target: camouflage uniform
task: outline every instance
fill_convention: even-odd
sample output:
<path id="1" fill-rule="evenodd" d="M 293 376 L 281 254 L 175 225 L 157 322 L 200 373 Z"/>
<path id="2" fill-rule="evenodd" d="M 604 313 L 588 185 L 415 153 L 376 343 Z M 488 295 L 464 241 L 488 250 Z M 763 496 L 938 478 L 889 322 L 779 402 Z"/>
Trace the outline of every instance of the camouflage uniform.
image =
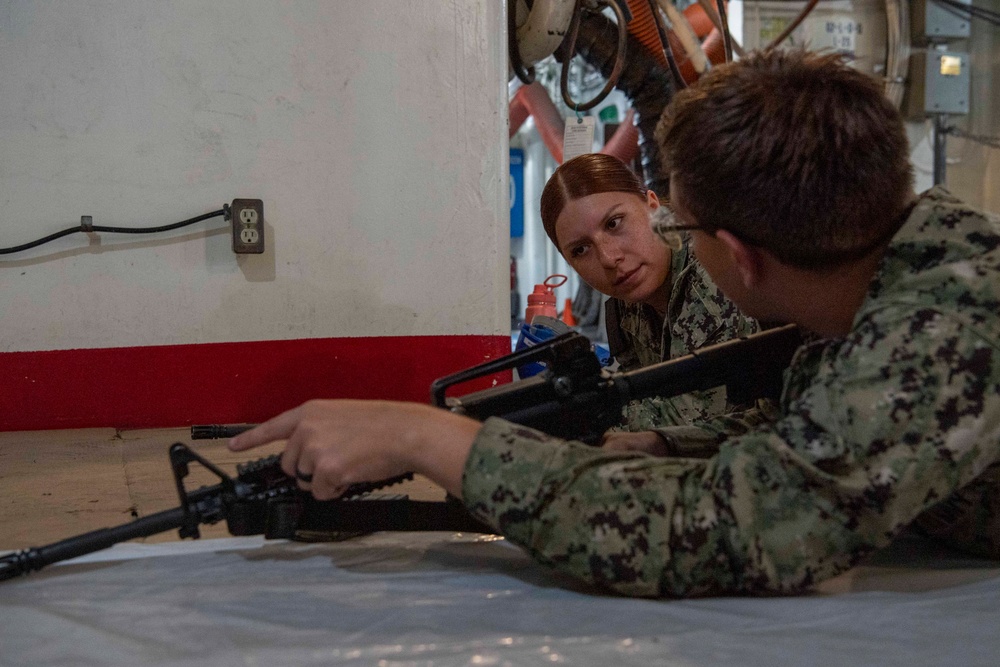
<path id="1" fill-rule="evenodd" d="M 633 452 L 617 453 L 558 440 L 498 419 L 487 420 L 474 443 L 465 468 L 462 494 L 469 509 L 540 560 L 586 580 L 626 594 L 645 596 L 796 593 L 849 568 L 920 517 L 994 557 L 1000 557 L 1000 306 L 1000 228 L 938 188 L 923 195 L 887 250 L 850 331 L 844 338 L 812 341 L 799 349 L 786 376 L 778 420 L 746 428 L 730 415 L 692 427 L 668 429 L 678 441 L 718 443 L 717 453 L 709 458 L 655 457 Z"/>
<path id="2" fill-rule="evenodd" d="M 756 321 L 741 314 L 732 302 L 725 297 L 685 246 L 672 253 L 670 278 L 662 289 L 670 289 L 666 316 L 661 319 L 652 307 L 641 303 L 630 303 L 614 298 L 608 300 L 606 306 L 606 324 L 610 351 L 619 363 L 619 371 L 633 370 L 687 354 L 699 348 L 757 332 L 759 327 Z M 718 388 L 710 391 L 694 392 L 673 398 L 652 398 L 631 402 L 623 412 L 623 430 L 633 431 L 652 430 L 662 426 L 688 424 L 695 420 L 733 411 L 738 407 L 727 403 L 725 388 Z"/>

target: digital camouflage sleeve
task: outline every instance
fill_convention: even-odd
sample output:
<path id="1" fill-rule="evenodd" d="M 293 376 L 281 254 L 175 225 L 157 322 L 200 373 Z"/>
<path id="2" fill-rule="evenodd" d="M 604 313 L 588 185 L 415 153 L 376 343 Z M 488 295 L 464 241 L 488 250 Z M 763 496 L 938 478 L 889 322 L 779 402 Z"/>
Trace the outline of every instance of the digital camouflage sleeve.
<path id="1" fill-rule="evenodd" d="M 670 277 L 664 288 L 670 291 L 666 315 L 661 319 L 649 305 L 609 299 L 606 305 L 606 324 L 610 349 L 623 371 L 633 370 L 688 354 L 697 349 L 754 333 L 761 329 L 756 321 L 741 314 L 734 304 L 723 295 L 685 245 L 672 254 Z M 689 424 L 693 421 L 735 410 L 739 407 L 728 402 L 725 389 L 720 388 L 669 398 L 650 398 L 633 401 L 623 409 L 622 430 L 634 431 L 651 430 L 663 426 Z"/>
<path id="2" fill-rule="evenodd" d="M 704 459 L 608 452 L 572 442 L 567 443 L 497 419 L 487 420 L 474 444 L 465 468 L 462 498 L 471 511 L 542 561 L 580 578 L 624 594 L 643 596 L 796 593 L 845 570 L 913 523 L 981 553 L 1000 558 L 1000 506 L 997 483 L 1000 466 L 1000 237 L 995 223 L 964 207 L 940 188 L 925 194 L 888 249 L 850 333 L 842 339 L 813 341 L 799 350 L 787 374 L 778 418 L 770 423 L 742 425 L 735 416 L 665 431 L 676 441 L 716 441 L 719 453 Z"/>

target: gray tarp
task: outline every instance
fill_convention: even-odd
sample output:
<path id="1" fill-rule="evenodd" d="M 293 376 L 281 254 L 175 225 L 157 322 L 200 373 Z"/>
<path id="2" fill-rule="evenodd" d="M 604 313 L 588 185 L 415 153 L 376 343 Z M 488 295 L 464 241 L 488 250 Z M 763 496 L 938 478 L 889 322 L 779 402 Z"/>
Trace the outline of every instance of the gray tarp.
<path id="1" fill-rule="evenodd" d="M 1000 663 L 1000 563 L 927 555 L 926 545 L 907 543 L 826 587 L 849 591 L 790 598 L 724 598 L 668 601 L 635 600 L 596 594 L 570 584 L 499 538 L 438 533 L 385 533 L 339 543 L 303 544 L 236 538 L 146 545 L 127 544 L 0 585 L 0 665 L 102 666 L 107 665 L 530 665 L 534 664 L 649 665 L 991 665 Z"/>

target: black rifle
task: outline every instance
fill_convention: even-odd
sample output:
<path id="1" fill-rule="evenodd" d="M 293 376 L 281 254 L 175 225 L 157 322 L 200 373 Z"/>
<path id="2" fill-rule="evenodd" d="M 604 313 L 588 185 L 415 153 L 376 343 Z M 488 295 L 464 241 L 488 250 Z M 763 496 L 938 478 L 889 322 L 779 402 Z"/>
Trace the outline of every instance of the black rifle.
<path id="1" fill-rule="evenodd" d="M 175 443 L 169 450 L 170 461 L 181 503 L 178 508 L 153 514 L 119 526 L 92 531 L 45 546 L 27 549 L 0 557 L 0 581 L 38 570 L 47 565 L 104 549 L 118 543 L 176 529 L 181 538 L 199 538 L 199 524 L 214 524 L 225 519 L 230 533 L 235 536 L 263 534 L 267 539 L 330 539 L 332 534 L 356 534 L 380 531 L 446 530 L 472 532 L 492 532 L 488 527 L 474 519 L 456 499 L 449 498 L 445 501 L 412 501 L 402 496 L 375 496 L 372 492 L 412 478 L 411 473 L 378 482 L 353 485 L 336 501 L 319 501 L 297 487 L 296 481 L 280 469 L 280 456 L 274 455 L 239 465 L 235 479 L 182 443 Z M 183 484 L 191 462 L 204 466 L 220 478 L 220 483 L 188 491 Z"/>
<path id="2" fill-rule="evenodd" d="M 620 421 L 622 407 L 631 400 L 653 396 L 671 396 L 726 385 L 730 402 L 745 403 L 756 397 L 775 397 L 780 390 L 782 373 L 802 339 L 792 325 L 698 350 L 693 354 L 623 374 L 602 370 L 585 337 L 571 332 L 541 344 L 435 381 L 431 386 L 432 404 L 481 420 L 495 415 L 560 437 L 596 443 L 607 429 Z M 340 499 L 320 502 L 298 488 L 296 480 L 282 473 L 277 455 L 242 464 L 233 478 L 180 442 L 168 450 L 180 502 L 179 508 L 150 515 L 120 526 L 93 531 L 42 547 L 28 549 L 0 557 L 0 580 L 13 578 L 53 563 L 101 550 L 121 542 L 178 528 L 180 538 L 199 538 L 199 525 L 225 521 L 232 536 L 263 534 L 268 539 L 307 539 L 338 534 L 439 530 L 489 533 L 493 530 L 470 515 L 459 500 L 449 497 L 442 501 L 413 501 L 403 496 L 385 497 L 371 493 L 409 478 L 413 475 L 351 486 Z M 535 377 L 454 398 L 445 396 L 447 388 L 533 362 L 543 362 L 547 369 Z M 220 478 L 220 483 L 188 492 L 184 484 L 191 463 L 201 464 Z M 253 424 L 192 426 L 192 439 L 228 437 L 252 428 Z"/>
<path id="3" fill-rule="evenodd" d="M 657 396 L 671 397 L 690 392 L 725 386 L 729 403 L 746 405 L 758 398 L 777 398 L 781 392 L 783 375 L 802 339 L 797 326 L 788 325 L 707 347 L 682 357 L 628 372 L 612 373 L 601 369 L 587 339 L 572 331 L 535 346 L 435 381 L 431 389 L 431 403 L 482 421 L 493 415 L 540 430 L 554 436 L 596 444 L 610 427 L 620 423 L 623 407 L 632 400 Z M 524 380 L 453 398 L 444 396 L 449 387 L 532 362 L 543 362 L 547 367 L 543 373 Z"/>

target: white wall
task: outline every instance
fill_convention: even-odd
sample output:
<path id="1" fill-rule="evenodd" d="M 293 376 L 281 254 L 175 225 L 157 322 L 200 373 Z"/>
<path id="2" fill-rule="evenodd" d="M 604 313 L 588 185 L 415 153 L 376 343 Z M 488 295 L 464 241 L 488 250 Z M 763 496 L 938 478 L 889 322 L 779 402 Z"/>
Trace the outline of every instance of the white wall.
<path id="1" fill-rule="evenodd" d="M 323 337 L 506 333 L 509 323 L 505 32 L 503 3 L 478 0 L 299 0 L 288 2 L 234 0 L 153 2 L 145 0 L 25 1 L 0 4 L 0 246 L 8 248 L 79 223 L 81 215 L 93 215 L 95 225 L 158 226 L 218 209 L 237 196 L 263 198 L 269 246 L 264 256 L 234 256 L 222 218 L 164 235 L 136 236 L 75 234 L 26 253 L 0 256 L 0 352 Z"/>

